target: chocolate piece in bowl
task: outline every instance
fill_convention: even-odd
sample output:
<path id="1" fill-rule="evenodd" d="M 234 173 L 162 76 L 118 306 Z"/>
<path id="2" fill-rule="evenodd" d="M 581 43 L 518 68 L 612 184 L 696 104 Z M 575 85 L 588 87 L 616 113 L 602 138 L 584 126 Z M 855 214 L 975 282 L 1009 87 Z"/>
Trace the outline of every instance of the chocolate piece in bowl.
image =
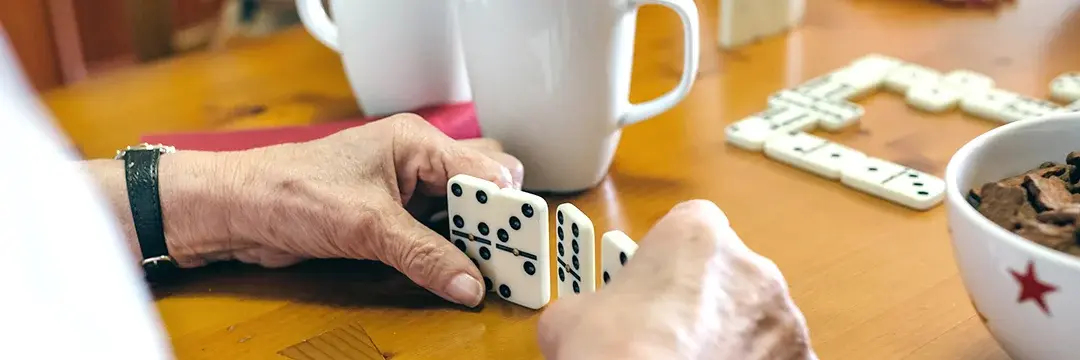
<path id="1" fill-rule="evenodd" d="M 1040 222 L 1062 226 L 1067 225 L 1077 225 L 1080 214 L 1080 204 L 1073 203 L 1059 209 L 1046 211 L 1035 215 L 1035 219 Z"/>
<path id="2" fill-rule="evenodd" d="M 1041 222 L 1033 220 L 1024 220 L 1019 223 L 1019 229 L 1015 231 L 1020 236 L 1039 244 L 1058 250 L 1065 250 L 1071 247 L 1075 247 L 1075 237 L 1077 228 L 1073 224 L 1061 226 Z"/>
<path id="3" fill-rule="evenodd" d="M 973 207 L 977 209 L 980 207 L 981 201 L 981 190 L 971 189 L 965 198 L 969 204 Z"/>
<path id="4" fill-rule="evenodd" d="M 1076 166 L 1080 166 L 1080 151 L 1073 151 L 1066 155 L 1066 163 L 1070 165 Z"/>
<path id="5" fill-rule="evenodd" d="M 1041 177 L 1030 174 L 1025 177 L 1023 184 L 1024 188 L 1029 192 L 1032 202 L 1036 210 L 1040 211 L 1052 210 L 1061 208 L 1072 203 L 1072 193 L 1068 190 L 1068 186 L 1064 181 L 1057 177 Z"/>
<path id="6" fill-rule="evenodd" d="M 980 203 L 977 209 L 986 217 L 993 222 L 1006 229 L 1013 230 L 1017 222 L 1017 215 L 1023 205 L 1028 203 L 1028 198 L 1027 191 L 1022 187 L 1018 185 L 1004 185 L 1000 183 L 987 183 L 981 189 Z"/>

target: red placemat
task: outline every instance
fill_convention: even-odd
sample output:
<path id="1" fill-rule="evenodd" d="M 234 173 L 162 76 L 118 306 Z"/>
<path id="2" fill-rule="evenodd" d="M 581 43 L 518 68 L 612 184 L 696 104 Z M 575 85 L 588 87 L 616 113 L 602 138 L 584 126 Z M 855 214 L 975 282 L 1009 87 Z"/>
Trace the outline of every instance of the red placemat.
<path id="1" fill-rule="evenodd" d="M 357 120 L 346 120 L 312 125 L 229 131 L 194 132 L 144 135 L 140 141 L 155 144 L 162 144 L 174 146 L 179 150 L 224 151 L 242 150 L 285 143 L 308 141 L 324 137 L 345 129 L 362 125 L 382 119 L 371 117 Z M 455 140 L 481 137 L 472 103 L 461 103 L 420 109 L 413 111 Z"/>

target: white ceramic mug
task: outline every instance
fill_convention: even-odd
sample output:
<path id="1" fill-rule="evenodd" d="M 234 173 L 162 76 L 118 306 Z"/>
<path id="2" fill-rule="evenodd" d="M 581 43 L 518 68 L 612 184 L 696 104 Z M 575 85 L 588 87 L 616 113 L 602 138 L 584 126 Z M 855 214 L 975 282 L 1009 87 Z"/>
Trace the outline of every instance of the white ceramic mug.
<path id="1" fill-rule="evenodd" d="M 470 100 L 470 93 L 456 28 L 448 0 L 330 0 L 330 10 L 334 17 L 332 22 L 321 0 L 296 0 L 299 16 L 308 32 L 325 45 L 341 54 L 344 67 L 355 96 L 366 115 L 386 115 L 399 112 L 413 111 L 417 108 Z"/>
<path id="2" fill-rule="evenodd" d="M 524 188 L 535 191 L 574 192 L 591 188 L 601 181 L 609 169 L 623 127 L 654 117 L 679 103 L 690 91 L 698 69 L 700 49 L 698 11 L 692 0 L 454 0 L 466 63 L 481 131 L 484 136 L 501 141 L 507 152 L 519 158 L 525 166 Z M 640 104 L 629 104 L 629 93 L 637 8 L 648 4 L 663 5 L 675 11 L 682 20 L 684 36 L 684 61 L 681 82 L 672 90 L 656 99 Z"/>

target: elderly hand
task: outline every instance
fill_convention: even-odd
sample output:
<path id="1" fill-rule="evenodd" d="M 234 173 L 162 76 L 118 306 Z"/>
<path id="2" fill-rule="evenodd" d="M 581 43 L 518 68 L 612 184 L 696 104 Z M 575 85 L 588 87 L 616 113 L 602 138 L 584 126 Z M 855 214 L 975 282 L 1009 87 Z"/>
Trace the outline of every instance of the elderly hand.
<path id="1" fill-rule="evenodd" d="M 469 306 L 479 305 L 484 293 L 482 277 L 475 265 L 455 246 L 417 220 L 416 216 L 445 195 L 448 177 L 462 173 L 492 181 L 502 186 L 520 187 L 523 171 L 520 161 L 504 153 L 496 142 L 490 140 L 454 141 L 416 115 L 401 114 L 310 142 L 280 145 L 238 152 L 214 153 L 183 151 L 161 157 L 160 176 L 162 208 L 169 249 L 182 267 L 199 266 L 211 261 L 233 259 L 270 267 L 287 266 L 307 258 L 341 258 L 375 260 L 391 265 L 420 285 L 450 301 Z M 114 209 L 128 219 L 128 238 L 134 239 L 125 193 L 113 190 Z M 123 189 L 123 170 L 102 178 L 106 186 Z M 102 166 L 123 166 L 114 162 Z"/>
<path id="2" fill-rule="evenodd" d="M 785 281 L 775 264 L 747 248 L 731 228 L 722 211 L 709 201 L 691 201 L 676 206 L 646 234 L 633 258 L 611 283 L 596 293 L 558 300 L 547 309 L 540 320 L 539 333 L 540 345 L 546 359 L 815 359 L 804 318 L 789 296 Z"/>

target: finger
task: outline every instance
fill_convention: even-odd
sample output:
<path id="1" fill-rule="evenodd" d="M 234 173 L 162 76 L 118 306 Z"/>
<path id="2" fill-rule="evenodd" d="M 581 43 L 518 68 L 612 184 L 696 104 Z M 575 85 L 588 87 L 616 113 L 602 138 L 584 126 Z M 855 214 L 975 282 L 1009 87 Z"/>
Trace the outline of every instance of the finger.
<path id="1" fill-rule="evenodd" d="M 482 299 L 485 291 L 480 272 L 469 258 L 453 244 L 416 220 L 402 207 L 392 204 L 392 200 L 387 199 L 388 206 L 382 211 L 377 228 L 384 236 L 379 237 L 375 251 L 377 259 L 397 269 L 417 284 L 450 301 L 471 307 L 478 305 Z"/>
<path id="2" fill-rule="evenodd" d="M 504 152 L 501 144 L 497 141 L 493 139 L 483 138 L 462 140 L 457 142 L 464 146 L 475 149 L 488 156 L 502 165 L 509 170 L 513 179 L 514 187 L 520 189 L 523 180 L 524 172 L 524 168 L 520 160 L 513 156 Z"/>
<path id="3" fill-rule="evenodd" d="M 413 194 L 414 186 L 419 186 L 419 190 L 430 195 L 445 195 L 447 183 L 450 177 L 459 174 L 466 174 L 493 182 L 502 187 L 510 187 L 514 184 L 512 175 L 509 169 L 481 151 L 453 140 L 418 116 L 410 114 L 402 114 L 383 120 L 387 126 L 393 126 L 395 166 L 403 197 L 408 198 Z"/>
<path id="4" fill-rule="evenodd" d="M 545 359 L 555 359 L 561 344 L 565 343 L 563 334 L 568 333 L 580 320 L 583 313 L 581 306 L 582 301 L 587 295 L 578 295 L 559 299 L 545 309 L 539 320 L 537 333 L 539 346 Z"/>
<path id="5" fill-rule="evenodd" d="M 487 153 L 498 152 L 503 152 L 503 149 L 500 143 L 496 140 L 488 138 L 477 138 L 471 139 L 458 140 L 458 144 L 468 147 Z"/>
<path id="6" fill-rule="evenodd" d="M 494 160 L 509 170 L 512 181 L 512 186 L 516 189 L 520 189 L 522 186 L 524 175 L 524 167 L 520 160 L 509 154 L 501 152 L 497 152 L 495 153 L 488 153 L 487 155 Z"/>
<path id="7" fill-rule="evenodd" d="M 678 204 L 670 211 L 639 241 L 639 247 L 632 259 L 612 282 L 611 287 L 626 287 L 630 292 L 639 290 L 644 292 L 669 291 L 682 293 L 699 291 L 703 280 L 715 266 L 714 260 L 729 253 L 740 252 L 731 250 L 746 247 L 730 227 L 726 215 L 711 201 L 695 200 Z"/>

